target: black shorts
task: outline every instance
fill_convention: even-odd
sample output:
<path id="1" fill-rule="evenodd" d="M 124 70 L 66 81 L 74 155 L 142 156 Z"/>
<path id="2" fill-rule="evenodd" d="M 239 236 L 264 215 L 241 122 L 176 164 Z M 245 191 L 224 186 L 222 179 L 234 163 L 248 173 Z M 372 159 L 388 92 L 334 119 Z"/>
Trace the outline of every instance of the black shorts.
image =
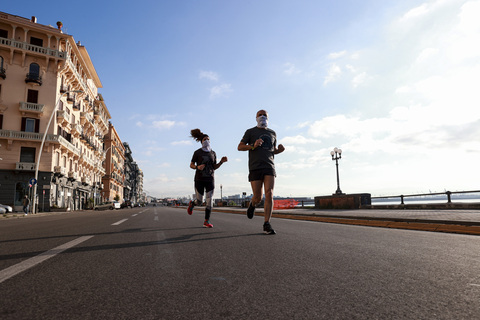
<path id="1" fill-rule="evenodd" d="M 213 190 L 214 190 L 214 181 L 199 181 L 195 180 L 194 182 L 195 188 L 203 197 L 204 194 L 205 189 L 207 193 Z"/>
<path id="2" fill-rule="evenodd" d="M 263 181 L 265 176 L 272 176 L 276 177 L 276 173 L 274 168 L 265 168 L 263 169 L 251 170 L 249 173 L 249 174 L 248 178 L 250 182 L 259 180 Z"/>

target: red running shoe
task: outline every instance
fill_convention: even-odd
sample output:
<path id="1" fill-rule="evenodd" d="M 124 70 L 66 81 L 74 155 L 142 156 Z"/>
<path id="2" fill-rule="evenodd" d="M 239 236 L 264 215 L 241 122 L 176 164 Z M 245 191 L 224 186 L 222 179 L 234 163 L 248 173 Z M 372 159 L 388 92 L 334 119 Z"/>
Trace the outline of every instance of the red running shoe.
<path id="1" fill-rule="evenodd" d="M 194 202 L 192 200 L 191 202 L 190 200 L 189 205 L 187 209 L 187 213 L 190 215 L 192 215 L 194 206 Z"/>
<path id="2" fill-rule="evenodd" d="M 210 223 L 209 220 L 205 220 L 203 226 L 203 227 L 208 228 L 213 228 L 213 224 Z"/>

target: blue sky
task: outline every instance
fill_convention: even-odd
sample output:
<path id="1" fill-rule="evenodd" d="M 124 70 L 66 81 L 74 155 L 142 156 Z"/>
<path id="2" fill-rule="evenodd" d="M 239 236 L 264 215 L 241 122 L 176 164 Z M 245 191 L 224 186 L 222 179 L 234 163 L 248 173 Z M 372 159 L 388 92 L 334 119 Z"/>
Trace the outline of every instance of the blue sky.
<path id="1" fill-rule="evenodd" d="M 335 163 L 329 153 L 335 146 L 344 150 L 340 164 L 340 185 L 343 192 L 387 195 L 466 190 L 479 190 L 480 122 L 480 20 L 480 1 L 448 0 L 304 1 L 300 0 L 232 1 L 87 1 L 82 4 L 53 1 L 11 1 L 0 5 L 0 11 L 25 17 L 37 16 L 38 23 L 55 25 L 58 20 L 63 22 L 63 30 L 85 45 L 103 84 L 102 93 L 121 139 L 130 144 L 134 157 L 144 172 L 144 187 L 150 195 L 162 197 L 190 196 L 193 192 L 193 170 L 189 168 L 190 157 L 200 145 L 189 138 L 190 129 L 198 128 L 210 135 L 212 146 L 218 157 L 226 156 L 230 159 L 216 173 L 216 198 L 220 195 L 220 183 L 224 196 L 251 192 L 247 177 L 247 154 L 236 149 L 245 130 L 255 125 L 255 112 L 262 108 L 270 112 L 269 124 L 287 150 L 276 157 L 277 175 L 275 194 L 282 196 L 314 196 L 334 193 L 336 189 Z"/>

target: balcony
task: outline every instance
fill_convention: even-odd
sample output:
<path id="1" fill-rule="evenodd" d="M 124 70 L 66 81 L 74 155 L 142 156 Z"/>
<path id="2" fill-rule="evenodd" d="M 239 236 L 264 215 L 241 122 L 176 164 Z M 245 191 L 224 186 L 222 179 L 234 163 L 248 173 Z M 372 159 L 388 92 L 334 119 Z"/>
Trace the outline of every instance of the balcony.
<path id="1" fill-rule="evenodd" d="M 1 67 L 0 70 L 0 78 L 6 79 L 6 72 L 5 68 Z"/>
<path id="2" fill-rule="evenodd" d="M 81 125 L 85 125 L 84 124 L 89 122 L 93 122 L 93 120 L 92 115 L 86 112 L 80 112 L 80 121 Z"/>
<path id="3" fill-rule="evenodd" d="M 67 99 L 67 103 L 72 104 L 76 103 L 75 102 L 75 95 L 71 93 L 68 93 L 67 96 L 66 101 Z"/>
<path id="4" fill-rule="evenodd" d="M 72 127 L 71 132 L 73 136 L 78 138 L 81 135 L 82 131 L 82 127 L 78 124 L 73 124 L 71 125 Z"/>
<path id="5" fill-rule="evenodd" d="M 91 179 L 87 177 L 82 177 L 81 180 L 82 184 L 85 185 L 91 185 Z"/>
<path id="6" fill-rule="evenodd" d="M 17 162 L 16 165 L 16 170 L 21 171 L 35 171 L 36 167 L 36 163 L 22 162 Z"/>
<path id="7" fill-rule="evenodd" d="M 15 49 L 21 49 L 26 50 L 39 55 L 46 55 L 54 57 L 59 58 L 65 59 L 67 57 L 67 53 L 65 52 L 60 51 L 48 48 L 46 48 L 34 45 L 24 42 L 14 40 L 5 38 L 0 38 L 0 44 L 2 45 L 9 46 Z"/>
<path id="8" fill-rule="evenodd" d="M 65 127 L 68 123 L 67 115 L 65 110 L 57 110 L 57 121 L 60 126 Z"/>
<path id="9" fill-rule="evenodd" d="M 26 76 L 25 83 L 34 83 L 32 84 L 37 85 L 41 86 L 42 84 L 42 78 L 39 74 L 33 73 L 28 73 Z"/>
<path id="10" fill-rule="evenodd" d="M 40 114 L 43 114 L 45 107 L 45 105 L 41 104 L 26 102 L 21 102 L 19 103 L 20 105 L 19 110 L 23 112 L 28 112 Z"/>
<path id="11" fill-rule="evenodd" d="M 56 166 L 55 165 L 54 170 L 55 175 L 60 176 L 65 176 L 67 173 L 67 171 L 65 167 L 60 166 Z"/>
<path id="12" fill-rule="evenodd" d="M 0 138 L 10 141 L 18 140 L 39 142 L 42 140 L 43 134 L 41 133 L 36 133 L 19 131 L 7 130 L 0 129 Z M 59 135 L 47 134 L 46 138 L 46 142 L 51 142 L 55 144 L 60 144 L 60 146 L 65 148 L 73 153 L 73 154 L 80 155 L 80 149 L 79 149 L 66 139 Z"/>
<path id="13" fill-rule="evenodd" d="M 77 172 L 71 171 L 69 171 L 68 174 L 68 180 L 72 181 L 76 181 L 78 176 Z"/>

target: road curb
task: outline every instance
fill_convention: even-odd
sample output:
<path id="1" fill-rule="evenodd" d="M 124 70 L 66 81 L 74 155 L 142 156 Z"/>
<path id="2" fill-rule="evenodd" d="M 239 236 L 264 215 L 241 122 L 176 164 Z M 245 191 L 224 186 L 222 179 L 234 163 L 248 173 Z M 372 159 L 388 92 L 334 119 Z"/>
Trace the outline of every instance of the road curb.
<path id="1" fill-rule="evenodd" d="M 272 217 L 276 218 L 300 220 L 352 225 L 398 229 L 450 233 L 476 235 L 480 235 L 480 224 L 475 222 L 463 221 L 443 221 L 435 220 L 401 219 L 378 218 L 364 217 L 339 217 L 324 215 L 304 215 L 284 213 L 279 213 L 274 211 Z M 246 214 L 246 210 L 241 211 L 237 210 L 221 209 L 212 208 L 212 212 L 218 212 L 238 214 Z M 263 212 L 256 212 L 255 216 L 263 216 Z M 194 208 L 194 210 L 203 211 L 204 209 L 198 209 Z M 177 207 L 184 209 L 183 207 Z"/>

